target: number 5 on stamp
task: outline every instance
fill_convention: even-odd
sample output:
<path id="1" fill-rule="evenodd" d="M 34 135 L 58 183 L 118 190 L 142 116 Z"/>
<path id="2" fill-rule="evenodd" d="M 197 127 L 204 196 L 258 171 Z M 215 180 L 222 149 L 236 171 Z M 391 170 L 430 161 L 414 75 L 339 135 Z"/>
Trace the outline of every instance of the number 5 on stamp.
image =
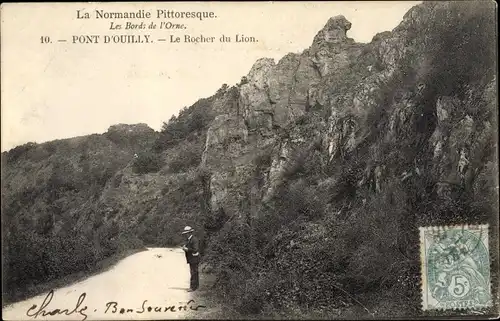
<path id="1" fill-rule="evenodd" d="M 488 241 L 488 225 L 466 226 L 420 227 L 420 236 L 422 292 L 422 302 L 424 310 L 451 310 L 460 309 L 464 310 L 479 309 L 491 306 L 492 302 L 490 279 L 490 261 Z"/>

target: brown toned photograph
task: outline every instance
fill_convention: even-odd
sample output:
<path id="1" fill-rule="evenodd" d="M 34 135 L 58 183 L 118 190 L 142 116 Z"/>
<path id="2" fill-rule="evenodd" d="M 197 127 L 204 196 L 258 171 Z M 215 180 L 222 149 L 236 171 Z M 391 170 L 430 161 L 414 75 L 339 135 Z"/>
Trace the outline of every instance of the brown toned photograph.
<path id="1" fill-rule="evenodd" d="M 227 2 L 1 3 L 1 138 L 2 318 L 6 320 L 46 320 L 295 319 L 489 319 L 499 317 L 499 236 L 497 6 L 495 1 Z"/>

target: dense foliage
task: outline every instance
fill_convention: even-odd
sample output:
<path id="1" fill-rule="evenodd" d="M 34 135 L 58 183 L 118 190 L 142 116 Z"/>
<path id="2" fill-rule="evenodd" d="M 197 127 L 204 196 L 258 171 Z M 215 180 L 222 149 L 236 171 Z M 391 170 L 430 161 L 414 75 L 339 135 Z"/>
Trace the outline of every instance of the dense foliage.
<path id="1" fill-rule="evenodd" d="M 180 111 L 178 117 L 174 116 L 167 122 L 164 122 L 162 129 L 160 133 L 160 137 L 156 140 L 154 147 L 156 151 L 163 151 L 176 145 L 185 139 L 194 132 L 199 132 L 207 128 L 208 124 L 213 120 L 213 116 L 209 113 L 209 107 L 214 98 L 208 98 L 206 99 L 201 99 L 189 108 L 186 107 Z"/>
<path id="2" fill-rule="evenodd" d="M 157 172 L 162 168 L 163 164 L 161 158 L 159 154 L 152 152 L 148 151 L 135 155 L 135 159 L 133 163 L 133 169 L 135 173 L 142 174 L 153 173 Z"/>
<path id="3" fill-rule="evenodd" d="M 307 315 L 314 309 L 329 315 L 348 305 L 357 315 L 376 314 L 385 316 L 420 313 L 418 226 L 487 222 L 495 224 L 496 203 L 495 180 L 486 178 L 495 176 L 493 167 L 495 156 L 493 137 L 485 140 L 483 145 L 474 146 L 474 162 L 478 169 L 475 173 L 469 172 L 463 178 L 445 184 L 448 192 L 444 193 L 433 151 L 430 140 L 437 123 L 437 97 L 454 96 L 461 102 L 455 105 L 466 109 L 449 110 L 450 124 L 457 124 L 469 114 L 480 120 L 494 119 L 494 106 L 482 96 L 485 86 L 493 80 L 495 70 L 493 33 L 494 17 L 488 6 L 479 6 L 472 11 L 468 5 L 455 4 L 450 11 L 442 10 L 421 34 L 414 34 L 416 40 L 425 35 L 428 42 L 424 48 L 426 63 L 420 65 L 410 53 L 380 96 L 377 107 L 369 117 L 368 137 L 355 150 L 332 160 L 328 159 L 326 151 L 318 152 L 310 143 L 298 147 L 285 172 L 286 178 L 270 200 L 255 213 L 246 213 L 247 221 L 227 221 L 211 238 L 208 263 L 212 265 L 218 276 L 217 289 L 243 313 L 259 313 L 277 310 L 293 311 L 298 307 Z M 410 98 L 416 109 L 410 112 L 408 127 L 400 130 L 397 137 L 388 137 L 391 115 L 401 96 Z M 455 135 L 451 127 L 446 135 Z"/>
<path id="4" fill-rule="evenodd" d="M 2 154 L 2 221 L 3 295 L 6 302 L 19 299 L 32 293 L 34 286 L 63 278 L 74 273 L 94 271 L 104 259 L 120 254 L 129 249 L 140 248 L 143 243 L 124 229 L 120 229 L 116 220 L 107 220 L 98 205 L 98 200 L 110 179 L 133 158 L 132 150 L 136 149 L 136 145 L 130 145 L 132 151 L 99 135 L 91 135 L 87 137 L 20 146 Z M 137 140 L 137 145 L 150 145 L 155 135 L 147 136 Z"/>
<path id="5" fill-rule="evenodd" d="M 4 162 L 31 171 L 27 180 L 13 169 L 8 173 L 8 195 L 2 194 L 6 285 L 10 296 L 30 284 L 59 278 L 70 273 L 90 269 L 103 259 L 128 248 L 178 245 L 181 240 L 178 232 L 186 225 L 195 226 L 202 240 L 204 262 L 218 276 L 214 290 L 243 314 L 293 311 L 299 317 L 318 311 L 320 316 L 332 316 L 340 310 L 353 312 L 353 316 L 368 315 L 398 316 L 420 312 L 418 226 L 466 223 L 496 223 L 492 219 L 497 213 L 495 130 L 498 126 L 494 114 L 495 97 L 487 97 L 495 78 L 494 16 L 490 6 L 463 2 L 439 9 L 421 28 L 409 29 L 405 39 L 399 39 L 407 49 L 394 72 L 375 89 L 374 106 L 365 107 L 366 119 L 332 118 L 335 108 L 341 109 L 343 95 L 358 88 L 372 74 L 387 71 L 372 44 L 366 46 L 347 72 L 330 75 L 324 81 L 334 97 L 331 104 L 308 106 L 307 113 L 276 134 L 276 141 L 244 159 L 253 163 L 237 164 L 250 173 L 240 185 L 224 186 L 224 192 L 232 192 L 242 200 L 233 207 L 211 208 L 213 175 L 202 163 L 208 129 L 216 114 L 212 103 L 228 94 L 228 85 L 223 85 L 214 96 L 200 100 L 166 123 L 154 143 L 133 137 L 125 139 L 119 130 L 108 133 L 105 143 L 97 136 L 82 145 L 57 142 L 19 146 L 1 157 Z M 332 155 L 322 138 L 333 121 L 345 132 L 359 121 L 362 140 L 351 149 L 340 147 L 340 152 Z M 281 179 L 267 199 L 263 199 L 277 151 L 299 128 L 304 134 L 287 157 Z M 250 82 L 244 76 L 239 84 L 232 88 L 228 105 L 238 107 L 238 89 Z M 221 159 L 233 152 L 231 142 L 221 146 Z M 462 151 L 467 151 L 468 163 L 455 168 Z M 441 152 L 432 142 L 442 138 Z M 381 41 L 388 34 L 379 34 L 373 42 Z M 437 158 L 438 151 L 450 156 Z M 492 244 L 491 253 L 498 253 Z"/>

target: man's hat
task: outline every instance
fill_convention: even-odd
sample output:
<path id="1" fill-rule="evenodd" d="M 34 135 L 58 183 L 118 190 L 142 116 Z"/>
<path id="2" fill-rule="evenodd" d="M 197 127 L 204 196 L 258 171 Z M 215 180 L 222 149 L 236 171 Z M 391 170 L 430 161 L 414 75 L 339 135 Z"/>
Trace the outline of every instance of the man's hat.
<path id="1" fill-rule="evenodd" d="M 194 231 L 194 229 L 192 227 L 188 226 L 186 226 L 181 234 L 184 234 L 189 233 Z"/>

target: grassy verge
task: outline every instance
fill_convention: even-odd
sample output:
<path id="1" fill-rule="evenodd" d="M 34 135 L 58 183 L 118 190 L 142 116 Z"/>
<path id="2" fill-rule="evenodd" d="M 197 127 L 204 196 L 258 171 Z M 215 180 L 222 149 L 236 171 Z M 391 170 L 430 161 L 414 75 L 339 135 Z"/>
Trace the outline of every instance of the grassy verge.
<path id="1" fill-rule="evenodd" d="M 221 319 L 230 320 L 241 320 L 264 319 L 280 317 L 279 313 L 270 314 L 246 315 L 235 310 L 232 303 L 227 301 L 218 293 L 214 290 L 213 286 L 216 280 L 216 276 L 213 273 L 205 272 L 203 265 L 200 270 L 200 287 L 197 291 L 192 293 L 191 299 L 195 301 L 196 305 L 202 305 L 206 307 L 197 311 L 190 311 L 187 319 L 219 320 Z"/>
<path id="2" fill-rule="evenodd" d="M 212 274 L 204 272 L 203 264 L 200 269 L 200 286 L 198 290 L 191 295 L 191 299 L 195 301 L 197 305 L 202 305 L 206 307 L 197 311 L 190 311 L 188 318 L 191 319 L 223 319 L 227 318 L 223 312 L 223 304 L 212 291 L 212 287 L 215 281 L 215 276 Z"/>
<path id="3" fill-rule="evenodd" d="M 229 320 L 248 319 L 249 317 L 241 314 L 234 310 L 230 302 L 225 302 L 224 300 L 213 288 L 216 278 L 214 274 L 204 271 L 204 266 L 202 265 L 200 269 L 200 286 L 198 290 L 192 293 L 191 299 L 195 301 L 196 305 L 202 305 L 206 307 L 197 311 L 191 311 L 187 317 L 189 319 L 203 319 L 208 320 L 225 319 Z"/>
<path id="4" fill-rule="evenodd" d="M 257 314 L 243 314 L 237 311 L 233 306 L 232 302 L 227 301 L 218 293 L 213 288 L 216 278 L 215 274 L 205 272 L 202 266 L 200 273 L 200 287 L 198 291 L 192 293 L 191 299 L 195 301 L 196 305 L 203 305 L 207 308 L 189 312 L 188 319 L 218 320 L 222 319 L 229 320 L 256 320 L 295 319 L 315 319 L 320 320 L 336 318 L 358 319 L 366 315 L 364 310 L 358 306 L 347 306 L 341 309 L 331 309 L 327 311 L 322 309 L 302 308 L 293 305 L 286 309 L 280 310 L 267 310 Z"/>
<path id="5" fill-rule="evenodd" d="M 61 278 L 38 284 L 16 289 L 15 294 L 8 297 L 3 296 L 2 303 L 2 308 L 6 306 L 38 295 L 51 290 L 67 286 L 74 283 L 82 281 L 93 276 L 107 271 L 117 264 L 121 260 L 133 254 L 148 250 L 144 247 L 142 248 L 132 249 L 112 255 L 96 264 L 92 269 L 79 272 L 68 275 Z"/>

